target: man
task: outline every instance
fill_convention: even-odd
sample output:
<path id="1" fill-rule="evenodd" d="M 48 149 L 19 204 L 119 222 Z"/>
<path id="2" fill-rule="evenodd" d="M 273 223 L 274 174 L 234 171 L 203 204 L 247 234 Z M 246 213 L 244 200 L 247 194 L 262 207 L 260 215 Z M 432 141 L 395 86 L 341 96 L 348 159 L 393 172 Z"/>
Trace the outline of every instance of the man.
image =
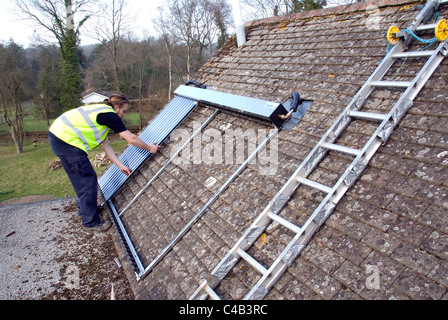
<path id="1" fill-rule="evenodd" d="M 157 153 L 159 149 L 157 142 L 148 145 L 137 136 L 131 133 L 125 126 L 122 120 L 129 106 L 129 101 L 124 95 L 115 94 L 100 104 L 85 106 L 70 110 L 55 120 L 49 130 L 49 140 L 53 151 L 59 158 L 73 186 L 78 198 L 78 213 L 82 219 L 83 229 L 91 231 L 107 231 L 111 226 L 110 220 L 102 221 L 99 215 L 97 201 L 98 187 L 97 176 L 87 156 L 89 151 L 101 145 L 108 158 L 126 175 L 130 175 L 133 171 L 120 161 L 110 144 L 107 136 L 110 129 L 117 133 L 129 143 L 136 147 L 144 149 L 153 154 Z"/>

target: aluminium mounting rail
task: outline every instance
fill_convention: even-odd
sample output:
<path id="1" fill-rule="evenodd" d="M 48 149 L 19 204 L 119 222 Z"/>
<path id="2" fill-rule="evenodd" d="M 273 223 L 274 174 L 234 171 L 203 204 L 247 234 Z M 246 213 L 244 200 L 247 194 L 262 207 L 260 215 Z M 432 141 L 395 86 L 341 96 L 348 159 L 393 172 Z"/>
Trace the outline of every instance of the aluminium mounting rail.
<path id="1" fill-rule="evenodd" d="M 227 275 L 242 258 L 261 274 L 260 278 L 243 299 L 263 299 L 278 280 L 304 249 L 309 241 L 330 215 L 346 192 L 356 181 L 367 166 L 372 157 L 381 146 L 386 143 L 395 128 L 407 111 L 413 104 L 414 99 L 438 66 L 448 53 L 448 47 L 447 40 L 440 43 L 437 49 L 433 50 L 426 63 L 411 82 L 394 82 L 381 80 L 393 64 L 395 60 L 400 58 L 407 45 L 408 40 L 400 39 L 399 43 L 395 45 L 329 129 L 273 199 L 242 236 L 213 270 L 207 280 L 203 280 L 189 299 L 221 299 L 215 290 Z M 268 269 L 246 252 L 273 221 L 277 222 L 296 234 Z M 279 214 L 300 185 L 304 185 L 324 192 L 326 196 L 308 219 L 304 225 L 300 227 L 293 223 L 283 218 Z M 355 157 L 334 186 L 329 187 L 308 179 L 310 175 L 318 165 L 327 155 L 330 150 Z M 380 123 L 369 140 L 362 149 L 355 149 L 335 144 L 337 139 L 349 125 L 353 119 L 360 119 Z M 375 87 L 389 87 L 400 88 L 405 87 L 405 91 L 386 115 L 360 111 Z M 429 1 L 415 20 L 412 26 L 415 30 L 430 19 L 434 12 L 434 2 L 438 8 L 439 1 Z M 411 57 L 428 57 L 427 55 L 416 52 L 407 55 Z"/>

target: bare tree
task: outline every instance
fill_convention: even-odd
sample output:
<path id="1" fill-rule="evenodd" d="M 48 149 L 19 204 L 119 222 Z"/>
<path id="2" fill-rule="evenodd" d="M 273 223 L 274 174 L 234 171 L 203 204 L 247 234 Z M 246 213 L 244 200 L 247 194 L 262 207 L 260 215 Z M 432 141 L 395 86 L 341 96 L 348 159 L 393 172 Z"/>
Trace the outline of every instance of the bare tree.
<path id="1" fill-rule="evenodd" d="M 231 8 L 226 0 L 215 0 L 211 1 L 202 1 L 200 10 L 203 11 L 202 19 L 196 21 L 195 27 L 198 40 L 199 52 L 198 56 L 202 58 L 202 49 L 208 47 L 211 55 L 213 54 L 213 47 L 215 44 L 222 45 L 224 41 L 226 41 L 228 37 L 227 31 L 227 27 L 233 23 Z"/>
<path id="2" fill-rule="evenodd" d="M 194 72 L 201 66 L 204 61 L 203 49 L 208 47 L 212 49 L 212 45 L 218 41 L 218 33 L 224 34 L 227 28 L 226 24 L 230 22 L 230 7 L 226 0 L 221 0 L 215 1 L 209 0 L 169 0 L 164 8 L 160 10 L 160 15 L 155 23 L 160 35 L 166 40 L 167 50 L 171 54 L 170 58 L 174 58 L 174 51 L 177 41 L 185 47 L 185 80 L 190 80 Z M 172 67 L 175 67 L 176 63 L 172 63 Z"/>
<path id="3" fill-rule="evenodd" d="M 251 20 L 266 18 L 273 16 L 275 8 L 277 4 L 284 1 L 278 0 L 241 0 L 246 15 L 246 19 Z"/>
<path id="4" fill-rule="evenodd" d="M 27 56 L 33 69 L 35 76 L 35 80 L 33 86 L 38 92 L 38 96 L 34 97 L 37 105 L 42 106 L 47 127 L 50 128 L 50 118 L 54 115 L 59 114 L 59 103 L 60 89 L 59 81 L 60 77 L 59 73 L 60 69 L 60 60 L 61 60 L 58 47 L 55 45 L 39 45 L 39 46 L 27 49 Z"/>
<path id="5" fill-rule="evenodd" d="M 34 21 L 38 26 L 42 27 L 51 33 L 58 41 L 60 45 L 66 36 L 67 30 L 74 30 L 76 36 L 78 36 L 81 27 L 90 17 L 90 13 L 89 13 L 83 9 L 93 1 L 91 0 L 15 0 L 15 5 L 19 12 L 18 13 L 22 18 Z M 78 13 L 83 13 L 84 16 L 75 27 L 74 15 Z"/>
<path id="6" fill-rule="evenodd" d="M 132 18 L 125 12 L 126 4 L 126 0 L 110 0 L 111 3 L 106 5 L 105 12 L 99 19 L 96 28 L 96 33 L 95 38 L 100 41 L 107 50 L 111 58 L 112 69 L 112 73 L 114 80 L 115 90 L 120 93 L 120 84 L 118 76 L 119 62 L 119 43 L 126 34 L 126 30 L 129 26 Z"/>
<path id="7" fill-rule="evenodd" d="M 167 56 L 168 68 L 168 80 L 169 84 L 168 93 L 168 100 L 171 100 L 171 96 L 173 84 L 173 75 L 174 53 L 175 48 L 177 40 L 176 33 L 174 27 L 173 15 L 171 15 L 168 6 L 163 7 L 158 7 L 158 17 L 153 19 L 154 26 L 163 42 Z"/>
<path id="8" fill-rule="evenodd" d="M 234 25 L 232 9 L 227 0 L 217 0 L 213 2 L 214 5 L 212 9 L 213 14 L 213 18 L 218 32 L 218 36 L 217 43 L 219 48 L 229 39 L 229 35 L 227 31 L 228 27 Z M 210 43 L 212 43 L 215 37 L 211 31 L 210 36 Z"/>
<path id="9" fill-rule="evenodd" d="M 6 46 L 0 45 L 0 103 L 3 117 L 10 128 L 11 136 L 16 146 L 17 154 L 23 153 L 23 141 L 24 137 L 23 124 L 24 113 L 22 107 L 22 97 L 30 69 L 27 63 L 24 49 L 13 42 Z"/>
<path id="10" fill-rule="evenodd" d="M 199 43 L 199 39 L 203 30 L 199 30 L 199 34 L 197 33 L 199 24 L 204 14 L 204 12 L 200 10 L 200 1 L 196 0 L 177 0 L 169 2 L 171 15 L 173 16 L 173 22 L 177 38 L 186 46 L 186 66 L 187 80 L 190 80 L 192 72 L 192 65 L 193 51 Z"/>
<path id="11" fill-rule="evenodd" d="M 152 38 L 148 37 L 144 40 L 139 42 L 135 41 L 129 42 L 128 46 L 129 52 L 127 55 L 130 58 L 126 60 L 130 61 L 128 67 L 132 74 L 132 86 L 137 88 L 139 100 L 138 102 L 139 118 L 139 129 L 142 130 L 143 126 L 143 116 L 142 101 L 144 97 L 145 82 L 145 78 L 147 78 L 146 70 L 148 65 L 151 64 L 152 42 Z"/>
<path id="12" fill-rule="evenodd" d="M 29 19 L 35 22 L 39 26 L 50 32 L 58 41 L 61 53 L 61 103 L 67 109 L 74 108 L 79 104 L 81 91 L 81 83 L 78 60 L 78 51 L 79 35 L 80 29 L 90 17 L 90 13 L 85 10 L 86 6 L 94 3 L 94 0 L 15 0 L 15 3 L 21 17 L 25 19 Z M 75 22 L 75 15 L 84 15 L 77 24 Z"/>

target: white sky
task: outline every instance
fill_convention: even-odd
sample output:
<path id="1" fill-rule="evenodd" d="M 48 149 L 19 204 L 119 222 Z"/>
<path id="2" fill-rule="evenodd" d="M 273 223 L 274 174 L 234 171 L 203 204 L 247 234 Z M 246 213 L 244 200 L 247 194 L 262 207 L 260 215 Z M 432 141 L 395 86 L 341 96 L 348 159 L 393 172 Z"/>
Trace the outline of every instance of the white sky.
<path id="1" fill-rule="evenodd" d="M 41 29 L 37 28 L 34 22 L 28 20 L 24 21 L 19 21 L 14 12 L 13 0 L 0 0 L 0 19 L 1 23 L 0 30 L 0 42 L 8 42 L 12 38 L 17 43 L 27 48 L 32 42 L 34 33 L 44 31 Z M 152 24 L 151 20 L 156 10 L 163 2 L 163 0 L 127 0 L 128 4 L 127 6 L 129 11 L 136 17 L 131 29 L 134 34 L 139 37 L 144 36 L 144 29 L 151 34 L 153 34 Z M 81 36 L 81 45 L 96 43 L 97 41 L 82 35 Z"/>

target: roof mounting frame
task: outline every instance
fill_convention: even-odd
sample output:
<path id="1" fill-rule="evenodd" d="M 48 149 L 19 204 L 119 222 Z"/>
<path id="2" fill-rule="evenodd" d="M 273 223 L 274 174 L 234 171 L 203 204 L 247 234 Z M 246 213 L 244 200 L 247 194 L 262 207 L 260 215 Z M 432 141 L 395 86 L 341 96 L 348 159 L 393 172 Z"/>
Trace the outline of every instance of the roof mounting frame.
<path id="1" fill-rule="evenodd" d="M 220 111 L 218 108 L 213 113 L 176 153 L 168 161 L 128 204 L 119 212 L 111 199 L 105 200 L 106 206 L 123 245 L 136 275 L 137 282 L 146 277 L 183 237 L 191 228 L 204 214 L 210 210 L 210 207 L 228 187 L 246 168 L 249 164 L 268 144 L 278 133 L 280 129 L 274 128 L 258 146 L 223 184 L 219 189 L 195 215 L 178 233 L 152 261 L 145 267 L 137 252 L 131 238 L 128 233 L 122 221 L 122 215 L 127 212 L 130 208 L 164 171 L 172 163 L 174 158 L 186 147 L 190 144 L 195 137 L 212 121 Z"/>
<path id="2" fill-rule="evenodd" d="M 306 109 L 301 110 L 302 101 L 298 93 L 293 93 L 290 99 L 285 102 L 286 109 L 282 104 L 209 90 L 205 90 L 206 86 L 195 81 L 189 81 L 175 91 L 176 96 L 160 113 L 143 132 L 140 137 L 147 143 L 151 143 L 159 139 L 158 144 L 162 143 L 180 124 L 194 108 L 203 103 L 207 107 L 215 108 L 214 112 L 188 140 L 122 210 L 118 211 L 113 202 L 113 197 L 127 180 L 129 177 L 124 175 L 114 164 L 99 180 L 100 195 L 109 214 L 136 275 L 137 281 L 142 279 L 151 272 L 154 268 L 165 256 L 183 237 L 210 207 L 258 154 L 277 134 L 287 122 L 297 123 L 301 117 L 297 120 L 292 119 L 292 115 L 306 112 Z M 223 109 L 235 113 L 248 115 L 253 118 L 260 119 L 274 123 L 275 127 L 231 176 L 159 254 L 147 267 L 144 266 L 130 237 L 121 217 L 146 191 L 174 160 L 192 141 L 216 116 Z M 151 154 L 146 151 L 131 146 L 120 156 L 120 160 L 135 171 Z M 196 87 L 187 87 L 191 84 Z M 160 127 L 162 132 L 158 134 Z"/>

